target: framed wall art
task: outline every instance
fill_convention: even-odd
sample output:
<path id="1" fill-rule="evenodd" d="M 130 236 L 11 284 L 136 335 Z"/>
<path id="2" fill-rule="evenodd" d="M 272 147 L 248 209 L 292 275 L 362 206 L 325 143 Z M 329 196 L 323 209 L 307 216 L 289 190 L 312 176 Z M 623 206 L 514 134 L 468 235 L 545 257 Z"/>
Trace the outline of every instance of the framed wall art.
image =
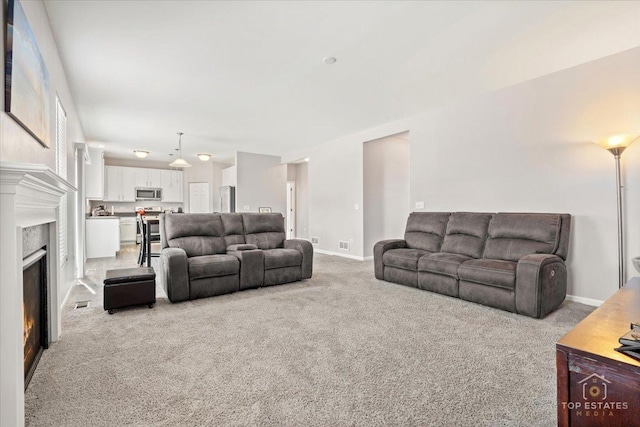
<path id="1" fill-rule="evenodd" d="M 6 28 L 5 67 L 5 111 L 40 143 L 45 147 L 50 148 L 50 109 L 49 74 L 30 26 L 27 20 L 26 15 L 19 0 L 9 0 L 8 4 Z"/>

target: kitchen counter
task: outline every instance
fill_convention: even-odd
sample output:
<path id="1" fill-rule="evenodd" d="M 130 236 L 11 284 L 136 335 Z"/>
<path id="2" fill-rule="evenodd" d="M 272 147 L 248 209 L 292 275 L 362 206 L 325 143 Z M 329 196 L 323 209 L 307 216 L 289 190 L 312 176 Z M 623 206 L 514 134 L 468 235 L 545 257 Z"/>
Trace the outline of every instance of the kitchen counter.
<path id="1" fill-rule="evenodd" d="M 118 215 L 111 215 L 107 216 L 89 216 L 86 218 L 87 220 L 102 219 L 118 219 L 121 217 Z"/>

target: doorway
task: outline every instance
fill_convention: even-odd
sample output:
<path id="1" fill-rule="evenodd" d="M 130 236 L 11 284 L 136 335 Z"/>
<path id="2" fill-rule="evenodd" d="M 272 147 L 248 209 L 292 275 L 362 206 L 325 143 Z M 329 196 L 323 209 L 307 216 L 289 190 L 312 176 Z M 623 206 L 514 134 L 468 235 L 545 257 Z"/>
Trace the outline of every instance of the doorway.
<path id="1" fill-rule="evenodd" d="M 409 192 L 410 174 L 410 154 L 409 131 L 363 143 L 363 175 L 364 257 L 369 258 L 373 256 L 373 248 L 376 242 L 383 240 L 403 237 L 405 224 L 410 211 L 410 196 Z"/>

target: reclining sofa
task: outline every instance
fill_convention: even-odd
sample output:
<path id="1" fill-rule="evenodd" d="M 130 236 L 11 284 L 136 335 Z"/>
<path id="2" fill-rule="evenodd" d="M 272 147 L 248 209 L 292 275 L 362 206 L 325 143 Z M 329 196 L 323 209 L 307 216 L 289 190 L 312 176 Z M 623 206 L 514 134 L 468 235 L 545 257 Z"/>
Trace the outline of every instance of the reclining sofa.
<path id="1" fill-rule="evenodd" d="M 260 214 L 256 213 L 230 214 L 213 214 L 160 214 L 161 260 L 166 294 L 171 302 L 176 302 L 219 295 L 247 289 L 298 281 L 312 277 L 313 247 L 308 241 L 295 239 L 285 240 L 284 217 L 278 213 Z"/>
<path id="2" fill-rule="evenodd" d="M 567 274 L 565 263 L 568 251 L 571 217 L 567 214 L 516 213 L 443 213 L 413 212 L 408 218 L 404 239 L 387 240 L 376 243 L 374 247 L 375 278 L 447 295 L 536 318 L 542 318 L 557 308 L 566 298 Z"/>

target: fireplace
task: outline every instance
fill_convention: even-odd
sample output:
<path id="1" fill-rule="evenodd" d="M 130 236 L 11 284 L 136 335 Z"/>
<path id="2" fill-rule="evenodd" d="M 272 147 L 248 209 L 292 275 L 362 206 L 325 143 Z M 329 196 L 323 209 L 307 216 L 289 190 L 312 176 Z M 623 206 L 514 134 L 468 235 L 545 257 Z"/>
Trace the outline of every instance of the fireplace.
<path id="1" fill-rule="evenodd" d="M 24 408 L 25 385 L 38 360 L 38 356 L 47 345 L 59 339 L 61 328 L 60 310 L 64 296 L 61 291 L 66 291 L 70 286 L 59 287 L 62 281 L 68 282 L 72 276 L 62 270 L 58 248 L 59 229 L 58 225 L 61 200 L 65 194 L 75 192 L 76 188 L 44 165 L 0 161 L 0 270 L 2 274 L 0 281 L 0 392 L 0 425 L 21 427 L 25 425 Z M 32 294 L 39 300 L 35 309 L 24 297 Z M 27 350 L 28 369 L 25 369 L 25 345 L 27 341 L 34 350 Z M 29 294 L 23 287 L 29 282 L 38 284 Z M 25 339 L 25 322 L 29 328 Z M 46 248 L 45 257 L 40 251 Z"/>
<path id="2" fill-rule="evenodd" d="M 23 260 L 23 335 L 24 357 L 24 382 L 26 390 L 44 349 L 48 348 L 49 344 L 48 340 L 47 279 L 47 266 L 46 245 Z"/>

